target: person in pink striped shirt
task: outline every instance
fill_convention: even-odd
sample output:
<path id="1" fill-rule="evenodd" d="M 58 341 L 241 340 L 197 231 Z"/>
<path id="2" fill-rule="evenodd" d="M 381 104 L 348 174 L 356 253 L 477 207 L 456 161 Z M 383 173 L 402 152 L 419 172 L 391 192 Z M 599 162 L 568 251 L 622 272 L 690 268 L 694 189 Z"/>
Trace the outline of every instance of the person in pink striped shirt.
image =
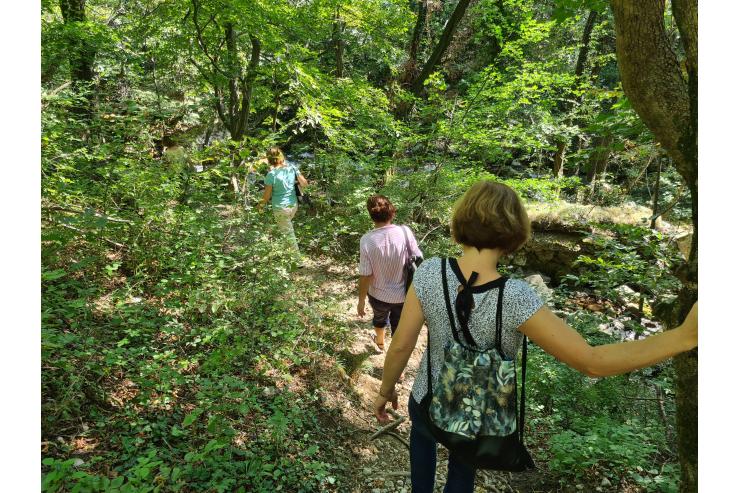
<path id="1" fill-rule="evenodd" d="M 397 327 L 405 298 L 405 275 L 404 268 L 407 258 L 414 256 L 422 256 L 415 237 L 408 226 L 400 226 L 392 224 L 397 210 L 386 196 L 374 195 L 367 200 L 367 209 L 374 224 L 375 228 L 362 236 L 360 241 L 359 284 L 359 299 L 356 311 L 361 318 L 365 315 L 365 298 L 369 298 L 373 313 L 374 341 L 380 350 L 384 351 L 385 326 L 390 325 L 392 336 Z"/>

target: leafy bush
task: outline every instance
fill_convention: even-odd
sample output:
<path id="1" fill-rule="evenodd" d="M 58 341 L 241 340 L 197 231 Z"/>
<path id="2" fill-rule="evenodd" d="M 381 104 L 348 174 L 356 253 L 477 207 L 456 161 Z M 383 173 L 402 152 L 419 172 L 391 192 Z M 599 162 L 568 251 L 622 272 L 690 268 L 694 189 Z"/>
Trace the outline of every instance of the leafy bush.
<path id="1" fill-rule="evenodd" d="M 552 456 L 549 465 L 552 470 L 561 477 L 563 482 L 603 476 L 615 481 L 629 478 L 635 480 L 649 491 L 677 492 L 678 478 L 675 474 L 674 466 L 668 464 L 659 471 L 657 450 L 653 444 L 660 439 L 658 429 L 652 425 L 628 420 L 622 423 L 600 416 L 598 417 L 581 417 L 574 421 L 571 429 L 563 431 L 553 436 L 550 441 Z"/>
<path id="2" fill-rule="evenodd" d="M 680 286 L 678 279 L 672 274 L 672 268 L 680 260 L 675 246 L 668 244 L 663 234 L 649 229 L 635 226 L 600 224 L 599 227 L 611 233 L 612 237 L 599 232 L 592 235 L 586 240 L 592 243 L 598 253 L 596 256 L 580 255 L 573 266 L 581 268 L 578 275 L 567 275 L 563 278 L 572 285 L 579 286 L 585 285 L 593 288 L 596 294 L 613 299 L 619 299 L 616 288 L 625 284 L 634 286 L 640 293 L 654 300 L 672 296 Z"/>

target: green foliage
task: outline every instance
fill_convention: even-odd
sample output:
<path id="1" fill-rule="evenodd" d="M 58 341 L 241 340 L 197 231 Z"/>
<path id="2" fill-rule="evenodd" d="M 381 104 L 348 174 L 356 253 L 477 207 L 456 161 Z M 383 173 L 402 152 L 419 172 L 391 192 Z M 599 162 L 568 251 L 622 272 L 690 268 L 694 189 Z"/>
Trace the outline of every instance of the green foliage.
<path id="1" fill-rule="evenodd" d="M 527 390 L 530 428 L 548 443 L 548 466 L 560 479 L 563 484 L 588 481 L 599 484 L 604 476 L 613 484 L 632 480 L 648 491 L 677 491 L 678 478 L 673 451 L 665 443 L 665 428 L 656 408 L 644 404 L 654 400 L 654 386 L 671 388 L 669 368 L 663 368 L 663 376 L 654 376 L 650 371 L 636 372 L 627 375 L 601 379 L 591 379 L 556 361 L 537 347 L 533 347 L 529 357 Z M 615 343 L 614 337 L 600 331 L 598 327 L 610 320 L 605 314 L 588 312 L 574 312 L 567 317 L 568 324 L 576 329 L 592 345 Z"/>
<path id="2" fill-rule="evenodd" d="M 558 22 L 562 22 L 566 19 L 574 16 L 586 10 L 593 10 L 602 13 L 608 9 L 608 2 L 605 0 L 556 0 L 553 16 Z"/>
<path id="3" fill-rule="evenodd" d="M 564 483 L 590 476 L 594 477 L 605 476 L 613 482 L 630 478 L 647 491 L 678 492 L 678 478 L 676 464 L 656 465 L 655 459 L 657 451 L 651 444 L 659 439 L 659 430 L 654 427 L 630 420 L 622 423 L 603 417 L 581 418 L 573 422 L 573 428 L 554 435 L 550 441 L 553 457 L 549 464 L 552 470 L 563 478 Z"/>
<path id="4" fill-rule="evenodd" d="M 661 233 L 642 227 L 623 225 L 600 225 L 614 236 L 610 236 L 598 233 L 592 235 L 587 239 L 597 248 L 598 256 L 580 255 L 574 265 L 582 267 L 579 274 L 565 276 L 566 280 L 577 286 L 587 285 L 593 287 L 596 293 L 602 296 L 614 299 L 619 298 L 616 288 L 625 284 L 637 285 L 640 292 L 654 299 L 669 297 L 679 289 L 680 283 L 671 273 L 672 268 L 679 262 L 679 255 L 675 247 L 668 244 Z"/>
<path id="5" fill-rule="evenodd" d="M 269 145 L 282 145 L 292 160 L 307 150 L 300 167 L 312 183 L 313 210 L 302 207 L 294 226 L 306 255 L 355 263 L 359 238 L 372 226 L 364 205 L 370 193 L 388 194 L 399 210 L 396 222 L 412 226 L 426 256 L 460 254 L 449 235 L 448 221 L 453 203 L 477 179 L 503 180 L 529 202 L 548 203 L 585 196 L 583 181 L 601 137 L 612 136 L 607 173 L 590 196 L 591 202 L 622 204 L 626 194 L 645 205 L 651 198 L 640 183 L 655 175 L 643 165 L 657 153 L 651 137 L 621 92 L 611 40 L 613 25 L 603 1 L 483 0 L 474 4 L 419 98 L 409 95 L 399 77 L 414 63 L 420 65 L 429 54 L 454 3 L 430 6 L 416 60 L 409 60 L 407 41 L 415 24 L 414 5 L 406 1 L 246 2 L 212 0 L 128 3 L 87 1 L 86 22 L 64 23 L 57 2 L 42 1 L 42 434 L 44 438 L 42 489 L 46 491 L 344 491 L 351 471 L 339 462 L 314 409 L 324 406 L 307 374 L 341 354 L 351 329 L 328 316 L 331 300 L 313 298 L 314 285 L 295 285 L 296 263 L 272 229 L 272 217 L 253 210 L 260 193 L 254 184 L 267 169 L 257 162 Z M 678 472 L 655 410 L 627 397 L 645 398 L 658 385 L 670 398 L 673 385 L 669 370 L 657 376 L 642 372 L 595 382 L 532 349 L 530 420 L 543 444 L 551 436 L 552 469 L 565 480 L 602 474 L 653 491 L 673 491 Z M 578 259 L 582 273 L 560 288 L 557 304 L 565 306 L 573 284 L 595 296 L 615 297 L 615 286 L 637 283 L 649 299 L 667 296 L 678 286 L 670 272 L 677 259 L 664 236 L 644 229 L 602 225 L 590 239 L 600 253 Z M 213 101 L 235 81 L 250 105 L 246 134 L 232 141 Z M 94 81 L 87 87 L 68 85 L 71 56 L 84 45 L 94 52 Z M 568 319 L 592 344 L 614 342 L 598 328 L 610 320 L 607 315 L 577 312 Z M 573 68 L 589 9 L 599 12 L 583 75 L 576 79 Z M 663 168 L 661 202 L 671 201 L 679 191 L 680 176 Z M 565 178 L 550 178 L 555 148 L 567 142 Z M 260 67 L 246 78 L 253 36 L 261 41 Z M 81 454 L 76 444 L 57 439 L 71 434 L 93 444 Z M 677 221 L 689 218 L 685 199 L 671 212 Z M 230 24 L 238 34 L 232 50 L 222 36 Z M 180 159 L 163 157 L 164 147 L 181 146 Z M 308 386 L 292 393 L 284 388 L 299 378 Z M 196 3 L 202 23 L 199 34 L 193 21 Z"/>

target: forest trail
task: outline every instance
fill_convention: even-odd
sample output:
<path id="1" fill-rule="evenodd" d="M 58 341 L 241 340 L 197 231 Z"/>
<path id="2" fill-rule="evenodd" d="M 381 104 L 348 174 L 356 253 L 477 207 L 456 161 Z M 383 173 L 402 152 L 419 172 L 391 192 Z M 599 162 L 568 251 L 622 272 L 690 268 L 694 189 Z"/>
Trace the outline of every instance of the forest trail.
<path id="1" fill-rule="evenodd" d="M 408 448 L 394 437 L 384 434 L 372 440 L 371 435 L 381 428 L 372 412 L 372 403 L 381 382 L 385 353 L 378 353 L 371 339 L 371 317 L 369 312 L 361 320 L 356 313 L 356 304 L 357 267 L 352 264 L 338 264 L 332 258 L 322 257 L 307 261 L 306 267 L 293 273 L 297 283 L 317 287 L 313 295 L 323 299 L 330 311 L 323 315 L 350 328 L 344 348 L 337 348 L 337 353 L 342 369 L 339 376 L 345 383 L 325 403 L 335 408 L 342 416 L 341 422 L 352 430 L 349 442 L 336 444 L 355 460 L 352 468 L 355 484 L 351 491 L 377 493 L 410 492 Z M 395 430 L 401 438 L 408 441 L 410 430 L 407 405 L 411 390 L 426 344 L 426 327 L 424 325 L 401 382 L 397 387 L 399 398 L 398 414 L 406 419 Z M 514 492 L 521 491 L 511 484 L 509 473 L 478 472 L 475 492 Z M 443 447 L 438 447 L 437 484 L 435 491 L 442 492 L 447 468 L 447 453 Z M 391 340 L 388 333 L 386 339 L 386 352 Z"/>

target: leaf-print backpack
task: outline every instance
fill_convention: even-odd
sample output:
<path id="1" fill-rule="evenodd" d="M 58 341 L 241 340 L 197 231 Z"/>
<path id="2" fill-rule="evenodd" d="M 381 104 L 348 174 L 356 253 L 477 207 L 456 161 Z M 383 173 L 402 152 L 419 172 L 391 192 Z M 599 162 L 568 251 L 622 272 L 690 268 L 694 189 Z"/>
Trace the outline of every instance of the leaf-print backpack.
<path id="1" fill-rule="evenodd" d="M 478 274 L 473 274 L 456 298 L 456 308 L 460 322 L 460 328 L 465 344 L 460 338 L 450 302 L 446 268 L 448 259 L 442 259 L 442 284 L 453 340 L 444 350 L 444 358 L 436 385 L 432 387 L 431 356 L 431 341 L 428 334 L 428 355 L 427 360 L 428 392 L 420 404 L 423 418 L 435 438 L 460 460 L 476 468 L 512 471 L 521 471 L 535 467 L 532 459 L 523 442 L 527 338 L 523 341 L 521 402 L 517 410 L 517 383 L 515 361 L 507 359 L 501 350 L 503 294 L 506 278 L 502 278 L 498 293 L 494 347 L 490 349 L 478 348 L 467 326 L 468 315 L 472 307 L 472 295 L 469 290 Z M 462 306 L 468 296 L 467 307 Z"/>

